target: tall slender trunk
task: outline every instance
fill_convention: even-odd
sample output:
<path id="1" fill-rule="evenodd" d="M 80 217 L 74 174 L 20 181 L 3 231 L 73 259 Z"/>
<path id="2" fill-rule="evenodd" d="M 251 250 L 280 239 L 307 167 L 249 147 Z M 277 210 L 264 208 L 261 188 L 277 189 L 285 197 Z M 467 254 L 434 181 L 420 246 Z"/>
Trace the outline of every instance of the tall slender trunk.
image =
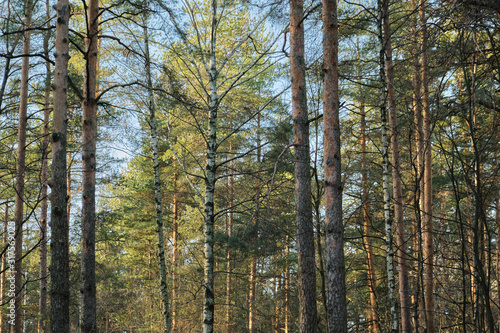
<path id="1" fill-rule="evenodd" d="M 226 266 L 227 264 L 226 273 L 226 328 L 227 333 L 232 333 L 232 310 L 231 306 L 232 278 L 232 253 L 230 248 L 228 247 L 226 255 Z M 229 208 L 227 224 L 227 235 L 230 239 L 232 237 L 233 223 L 234 214 L 233 216 L 234 194 L 234 190 L 233 167 L 233 163 L 231 160 L 229 169 L 229 173 L 230 172 L 228 181 L 229 183 L 229 193 L 228 204 Z M 232 152 L 232 144 L 230 143 L 229 151 Z"/>
<path id="2" fill-rule="evenodd" d="M 215 220 L 214 203 L 214 197 L 216 181 L 216 158 L 218 146 L 217 139 L 217 121 L 219 101 L 219 97 L 217 93 L 217 84 L 218 72 L 216 66 L 216 57 L 215 52 L 216 46 L 217 24 L 217 0 L 212 0 L 211 7 L 211 12 L 212 16 L 211 21 L 210 56 L 209 72 L 207 73 L 209 77 L 209 88 L 210 94 L 208 127 L 209 137 L 207 143 L 206 161 L 205 195 L 204 211 L 205 215 L 204 228 L 204 292 L 203 333 L 212 333 L 214 328 L 214 258 L 213 250 L 215 241 L 214 236 L 214 224 Z"/>
<path id="3" fill-rule="evenodd" d="M 23 285 L 22 262 L 23 232 L 24 193 L 25 171 L 26 142 L 27 122 L 27 115 L 29 80 L 29 59 L 31 34 L 30 32 L 33 6 L 33 0 L 28 0 L 25 4 L 24 36 L 23 51 L 24 56 L 22 62 L 19 115 L 18 132 L 18 148 L 16 170 L 16 185 L 15 208 L 16 237 L 15 240 L 15 288 L 16 293 L 15 302 L 15 325 L 11 326 L 12 333 L 22 333 L 22 311 L 21 306 L 22 294 L 21 290 Z"/>
<path id="4" fill-rule="evenodd" d="M 0 285 L 0 300 L 2 303 L 6 301 L 5 292 L 6 280 L 7 258 L 7 253 L 3 253 L 5 254 L 1 258 L 1 262 Z M 4 220 L 3 229 L 2 244 L 3 244 L 2 248 L 6 248 L 7 244 L 7 239 L 9 216 L 9 207 L 8 203 L 5 203 Z M 7 332 L 6 327 L 6 319 L 3 312 L 0 312 L 0 333 L 4 333 Z"/>
<path id="5" fill-rule="evenodd" d="M 295 155 L 294 171 L 295 177 L 296 238 L 298 259 L 298 282 L 299 304 L 299 332 L 315 333 L 317 329 L 316 285 L 314 239 L 312 219 L 309 138 L 309 131 L 306 86 L 304 48 L 304 19 L 303 0 L 290 0 L 290 66 L 292 97 L 293 121 L 293 136 Z"/>
<path id="6" fill-rule="evenodd" d="M 83 178 L 82 201 L 82 233 L 81 274 L 82 278 L 81 297 L 81 333 L 96 332 L 96 292 L 95 269 L 95 232 L 96 208 L 95 204 L 96 176 L 96 167 L 97 103 L 96 98 L 97 76 L 98 37 L 99 29 L 99 0 L 89 0 L 87 11 L 87 36 L 85 40 L 85 55 L 86 61 L 84 83 L 83 116 L 82 166 Z"/>
<path id="7" fill-rule="evenodd" d="M 285 293 L 284 316 L 284 333 L 290 333 L 290 325 L 289 321 L 290 317 L 290 270 L 289 260 L 290 250 L 288 235 L 286 238 L 286 244 L 285 253 L 287 260 L 286 258 L 285 271 Z"/>
<path id="8" fill-rule="evenodd" d="M 47 291 L 47 213 L 48 209 L 47 194 L 48 155 L 49 143 L 50 100 L 51 80 L 51 70 L 50 62 L 46 59 L 46 77 L 44 99 L 44 120 L 42 146 L 42 166 L 41 177 L 42 187 L 41 194 L 42 200 L 41 205 L 40 228 L 41 235 L 40 252 L 40 269 L 39 276 L 40 280 L 39 287 L 39 306 L 38 333 L 46 332 Z M 49 58 L 49 44 L 50 33 L 46 32 L 44 36 L 44 40 L 43 44 L 45 57 Z M 46 2 L 47 20 L 48 18 L 47 26 L 50 26 L 49 14 L 50 12 L 48 0 Z"/>
<path id="9" fill-rule="evenodd" d="M 249 304 L 249 333 L 253 333 L 255 329 L 255 322 L 256 324 L 255 315 L 255 303 L 256 295 L 257 273 L 257 254 L 255 253 L 251 255 L 250 274 L 250 281 Z M 257 178 L 255 192 L 255 214 L 253 227 L 254 229 L 253 243 L 257 245 L 258 239 L 259 220 L 260 200 L 260 182 Z M 260 170 L 261 162 L 261 142 L 260 133 L 261 127 L 260 112 L 257 116 L 257 138 L 256 142 L 257 150 L 257 164 Z"/>
<path id="10" fill-rule="evenodd" d="M 51 298 L 51 310 L 50 324 L 52 333 L 69 333 L 69 303 L 70 299 L 69 282 L 69 251 L 67 210 L 66 165 L 67 121 L 67 95 L 69 48 L 69 39 L 68 34 L 69 28 L 70 8 L 68 0 L 59 0 L 55 8 L 57 13 L 56 26 L 56 46 L 53 91 L 53 119 L 52 142 L 52 171 L 51 216 L 51 262 L 50 266 L 51 282 L 50 294 Z"/>
<path id="11" fill-rule="evenodd" d="M 500 235 L 500 193 L 498 190 L 497 193 L 495 208 L 495 219 L 497 230 L 497 235 Z M 500 286 L 500 242 L 498 241 L 497 240 L 496 247 L 497 252 L 496 254 L 497 282 L 497 286 Z M 497 304 L 500 304 L 500 287 L 497 287 Z M 497 322 L 499 326 L 499 331 L 500 329 L 500 311 L 498 314 Z"/>
<path id="12" fill-rule="evenodd" d="M 387 100 L 386 77 L 385 67 L 386 47 L 383 30 L 383 23 L 385 15 L 383 0 L 378 0 L 379 19 L 378 23 L 379 43 L 380 44 L 379 61 L 380 80 L 382 92 L 381 110 L 382 144 L 383 166 L 383 182 L 384 204 L 384 216 L 386 239 L 386 261 L 388 280 L 388 294 L 391 317 L 390 322 L 390 332 L 395 333 L 399 332 L 399 327 L 397 309 L 397 301 L 395 293 L 395 275 L 393 245 L 393 233 L 392 220 L 390 216 L 390 207 L 391 197 L 389 187 L 389 144 L 388 135 L 387 112 Z"/>
<path id="13" fill-rule="evenodd" d="M 383 17 L 385 52 L 386 56 L 385 59 L 388 109 L 391 134 L 391 157 L 393 184 L 394 210 L 394 217 L 396 226 L 397 246 L 398 244 L 397 254 L 399 266 L 399 287 L 401 314 L 401 325 L 403 333 L 411 333 L 411 318 L 410 314 L 411 308 L 409 293 L 408 275 L 406 245 L 403 210 L 403 202 L 399 148 L 399 131 L 397 118 L 392 55 L 391 33 L 389 15 L 389 0 L 383 0 Z"/>
<path id="14" fill-rule="evenodd" d="M 433 263 L 434 259 L 433 248 L 432 202 L 432 156 L 431 133 L 431 122 L 429 92 L 429 72 L 427 56 L 427 26 L 425 8 L 425 0 L 419 0 L 419 5 L 421 33 L 421 50 L 422 72 L 422 87 L 423 131 L 423 138 L 425 142 L 423 150 L 424 158 L 423 173 L 423 185 L 424 189 L 423 193 L 422 216 L 423 253 L 424 265 L 424 280 L 423 278 L 425 303 L 427 333 L 434 333 L 434 310 L 433 287 Z"/>
<path id="15" fill-rule="evenodd" d="M 342 192 L 340 134 L 339 106 L 338 71 L 338 33 L 337 0 L 323 0 L 323 85 L 324 142 L 325 204 L 326 264 L 327 288 L 328 332 L 347 332 L 347 319 L 344 258 L 344 235 L 342 215 Z"/>
<path id="16" fill-rule="evenodd" d="M 380 332 L 379 319 L 377 309 L 376 286 L 376 281 L 375 268 L 371 243 L 371 224 L 370 209 L 366 162 L 366 120 L 365 107 L 362 102 L 360 106 L 361 126 L 361 164 L 362 186 L 362 198 L 363 220 L 363 243 L 367 257 L 367 275 L 370 298 L 370 305 L 369 320 L 370 318 L 369 329 L 369 333 L 376 333 Z"/>
<path id="17" fill-rule="evenodd" d="M 177 309 L 178 295 L 177 295 L 179 286 L 178 285 L 178 265 L 179 249 L 178 251 L 179 243 L 179 236 L 178 232 L 179 214 L 178 190 L 177 177 L 177 172 L 175 172 L 173 182 L 173 218 L 172 255 L 172 332 L 176 333 L 178 330 L 178 316 Z"/>
<path id="18" fill-rule="evenodd" d="M 416 148 L 415 181 L 414 210 L 415 214 L 415 218 L 413 226 L 413 257 L 416 258 L 415 267 L 412 301 L 414 309 L 413 320 L 414 332 L 418 333 L 420 324 L 420 316 L 422 316 L 422 311 L 423 303 L 420 298 L 421 297 L 420 288 L 420 276 L 422 271 L 421 226 L 423 208 L 424 182 L 422 181 L 423 173 L 423 157 L 424 151 L 423 147 L 422 118 L 421 83 L 421 78 L 420 51 L 418 37 L 417 16 L 413 14 L 411 18 L 412 30 L 412 42 L 413 74 L 412 84 L 413 90 L 412 103 Z M 410 6 L 412 11 L 418 8 L 418 4 L 416 0 L 412 0 Z"/>
<path id="19" fill-rule="evenodd" d="M 154 179 L 157 229 L 158 245 L 158 254 L 160 273 L 160 290 L 163 307 L 164 333 L 171 333 L 171 318 L 169 308 L 169 303 L 164 245 L 163 224 L 163 216 L 161 192 L 160 170 L 159 169 L 157 127 L 155 113 L 155 105 L 151 74 L 151 62 L 149 50 L 149 37 L 147 29 L 147 17 L 144 13 L 143 22 L 143 31 L 145 58 L 145 65 L 148 94 L 149 123 L 151 130 L 151 138 L 153 149 L 153 157 Z M 147 0 L 145 3 L 145 11 L 147 7 Z"/>

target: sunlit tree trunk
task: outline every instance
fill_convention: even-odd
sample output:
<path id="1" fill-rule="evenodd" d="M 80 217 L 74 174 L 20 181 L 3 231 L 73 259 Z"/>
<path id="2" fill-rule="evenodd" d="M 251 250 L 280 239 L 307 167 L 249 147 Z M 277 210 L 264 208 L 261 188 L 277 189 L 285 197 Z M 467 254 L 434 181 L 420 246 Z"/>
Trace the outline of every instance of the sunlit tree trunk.
<path id="1" fill-rule="evenodd" d="M 339 333 L 347 332 L 347 318 L 345 280 L 344 253 L 343 249 L 344 243 L 344 235 L 342 213 L 342 189 L 339 107 L 338 70 L 338 33 L 337 0 L 323 0 L 323 101 L 324 137 L 325 209 L 325 233 L 326 237 L 325 246 L 326 260 L 328 333 L 340 332 Z"/>
<path id="2" fill-rule="evenodd" d="M 48 208 L 47 195 L 48 154 L 49 144 L 50 99 L 51 81 L 51 70 L 50 62 L 46 59 L 46 76 L 44 98 L 44 120 L 42 144 L 42 162 L 41 179 L 42 185 L 41 194 L 42 200 L 41 204 L 40 225 L 41 238 L 40 249 L 40 269 L 39 276 L 40 280 L 39 287 L 39 306 L 38 333 L 46 332 L 47 282 L 47 212 Z M 44 40 L 43 44 L 45 57 L 49 60 L 49 41 L 50 35 L 47 31 L 44 36 Z M 46 2 L 47 19 L 48 19 L 47 25 L 50 26 L 49 13 L 50 13 L 49 2 L 48 0 Z"/>
<path id="3" fill-rule="evenodd" d="M 395 293 L 395 279 L 394 256 L 392 247 L 393 243 L 393 233 L 392 220 L 390 216 L 390 208 L 391 196 L 389 188 L 389 146 L 387 116 L 387 100 L 386 77 L 385 68 L 386 46 L 383 30 L 383 23 L 385 15 L 383 0 L 378 0 L 379 19 L 378 22 L 378 34 L 380 47 L 379 60 L 380 81 L 382 93 L 381 110 L 382 143 L 383 171 L 384 215 L 384 219 L 386 239 L 386 261 L 388 281 L 388 293 L 390 312 L 390 332 L 395 333 L 399 332 L 399 328 L 397 308 L 397 301 Z"/>
<path id="4" fill-rule="evenodd" d="M 149 37 L 147 29 L 147 20 L 144 16 L 143 23 L 143 34 L 144 42 L 145 62 L 146 80 L 148 93 L 149 124 L 151 131 L 151 138 L 153 149 L 154 186 L 155 190 L 156 222 L 157 226 L 158 248 L 158 254 L 160 274 L 160 290 L 163 308 L 164 332 L 171 333 L 171 318 L 169 308 L 169 300 L 167 282 L 166 264 L 164 247 L 163 222 L 163 214 L 161 192 L 160 170 L 159 168 L 157 126 L 155 112 L 155 104 L 154 97 L 151 74 L 151 62 L 149 50 Z M 147 10 L 147 1 L 146 4 L 144 10 Z"/>
<path id="5" fill-rule="evenodd" d="M 216 66 L 216 60 L 215 51 L 216 47 L 217 13 L 217 0 L 212 0 L 211 7 L 211 34 L 209 56 L 210 61 L 208 74 L 209 78 L 209 110 L 208 131 L 209 137 L 207 141 L 205 187 L 205 194 L 204 211 L 205 215 L 204 232 L 204 300 L 203 323 L 203 333 L 212 333 L 214 329 L 214 255 L 213 251 L 214 247 L 214 224 L 215 220 L 214 205 L 214 198 L 216 179 L 216 158 L 218 145 L 217 140 L 217 121 L 219 101 L 219 97 L 217 93 L 217 82 L 218 72 Z"/>
<path id="6" fill-rule="evenodd" d="M 11 326 L 12 333 L 22 333 L 22 313 L 21 306 L 22 294 L 21 290 L 23 285 L 22 262 L 23 232 L 24 193 L 25 171 L 26 142 L 27 122 L 27 115 L 29 80 L 29 57 L 30 49 L 31 31 L 30 33 L 33 5 L 33 0 L 28 0 L 25 4 L 24 35 L 23 52 L 24 56 L 22 62 L 20 93 L 19 119 L 18 128 L 18 148 L 16 166 L 16 176 L 15 217 L 16 230 L 15 247 L 15 289 L 16 293 L 15 302 L 15 325 Z"/>
<path id="7" fill-rule="evenodd" d="M 377 309 L 376 286 L 376 281 L 375 268 L 371 243 L 371 222 L 367 171 L 366 164 L 366 117 L 364 104 L 360 104 L 361 128 L 361 157 L 362 193 L 363 225 L 363 243 L 367 257 L 367 277 L 370 296 L 369 329 L 370 333 L 376 333 L 380 332 L 379 319 Z"/>
<path id="8" fill-rule="evenodd" d="M 421 87 L 420 47 L 418 39 L 419 31 L 418 33 L 417 19 L 416 15 L 411 15 L 412 33 L 412 45 L 413 73 L 412 86 L 413 90 L 412 103 L 416 149 L 416 162 L 414 166 L 415 180 L 414 210 L 415 214 L 413 226 L 413 257 L 416 258 L 414 267 L 415 269 L 413 285 L 412 303 L 414 308 L 413 319 L 414 332 L 419 333 L 420 319 L 422 312 L 423 304 L 420 291 L 421 285 L 422 260 L 421 243 L 421 227 L 423 204 L 424 184 L 422 180 L 423 174 L 423 151 L 422 114 Z M 409 8 L 413 11 L 418 8 L 418 1 L 412 0 Z"/>
<path id="9" fill-rule="evenodd" d="M 411 318 L 410 313 L 411 307 L 408 280 L 408 275 L 406 245 L 403 210 L 403 200 L 401 178 L 401 172 L 399 150 L 399 130 L 398 126 L 396 105 L 392 56 L 391 30 L 388 10 L 389 8 L 389 0 L 383 0 L 383 17 L 385 52 L 386 82 L 387 80 L 387 96 L 389 120 L 391 135 L 391 157 L 393 184 L 394 214 L 394 218 L 396 226 L 397 246 L 398 244 L 397 254 L 399 266 L 399 287 L 401 314 L 401 327 L 403 333 L 411 333 Z"/>
<path id="10" fill-rule="evenodd" d="M 227 264 L 226 273 L 226 330 L 228 333 L 232 333 L 232 310 L 231 306 L 232 278 L 232 257 L 231 249 L 228 247 L 226 255 L 226 266 Z M 229 170 L 229 177 L 228 181 L 229 189 L 228 203 L 229 209 L 227 223 L 227 235 L 229 238 L 232 237 L 233 226 L 233 222 L 234 214 L 233 216 L 234 195 L 233 163 L 231 160 Z M 232 151 L 232 144 L 230 143 L 229 151 Z"/>
<path id="11" fill-rule="evenodd" d="M 298 265 L 299 320 L 299 332 L 315 333 L 317 328 L 316 287 L 314 238 L 312 219 L 309 134 L 308 113 L 307 103 L 304 49 L 304 21 L 303 0 L 290 0 L 290 68 L 292 96 L 293 124 L 293 137 L 295 157 L 294 169 L 295 181 L 296 245 L 297 243 Z"/>
<path id="12" fill-rule="evenodd" d="M 68 0 L 59 0 L 55 7 L 57 12 L 56 29 L 56 44 L 53 90 L 53 119 L 52 142 L 52 175 L 51 212 L 51 262 L 50 266 L 51 280 L 50 292 L 51 300 L 51 310 L 50 324 L 52 333 L 69 333 L 69 303 L 70 299 L 69 282 L 69 251 L 67 210 L 66 165 L 67 121 L 67 94 L 68 76 L 69 42 L 68 32 L 69 28 L 70 8 Z"/>
<path id="13" fill-rule="evenodd" d="M 178 330 L 178 314 L 177 310 L 178 306 L 178 296 L 177 294 L 179 286 L 178 285 L 178 275 L 179 239 L 178 229 L 179 217 L 178 187 L 177 180 L 177 173 L 174 173 L 173 186 L 173 220 L 172 251 L 172 332 L 176 333 Z"/>
<path id="14" fill-rule="evenodd" d="M 253 253 L 251 257 L 250 270 L 250 280 L 249 303 L 249 333 L 253 333 L 255 329 L 255 308 L 257 276 L 257 254 Z M 255 245 L 258 241 L 259 216 L 260 202 L 260 183 L 257 179 L 256 185 L 255 202 L 255 208 L 253 230 L 254 235 L 253 240 Z M 256 144 L 257 148 L 257 164 L 260 170 L 261 161 L 261 157 L 260 120 L 260 112 L 257 116 L 257 140 Z"/>
<path id="15" fill-rule="evenodd" d="M 427 23 L 425 9 L 425 0 L 419 0 L 419 4 L 421 35 L 422 82 L 423 136 L 425 143 L 423 149 L 424 158 L 423 159 L 423 184 L 422 225 L 423 247 L 424 271 L 424 290 L 426 317 L 426 333 L 434 333 L 434 309 L 433 286 L 433 263 L 434 259 L 433 248 L 432 204 L 432 156 L 431 133 L 431 121 L 429 95 L 429 79 L 427 53 Z"/>
<path id="16" fill-rule="evenodd" d="M 87 36 L 85 40 L 85 53 L 86 59 L 84 80 L 83 121 L 82 160 L 83 161 L 82 218 L 81 223 L 82 227 L 81 274 L 82 279 L 81 296 L 81 333 L 96 332 L 96 292 L 95 269 L 95 233 L 96 211 L 95 199 L 96 181 L 96 167 L 97 103 L 96 98 L 97 76 L 98 37 L 99 29 L 99 0 L 89 0 L 87 10 Z"/>

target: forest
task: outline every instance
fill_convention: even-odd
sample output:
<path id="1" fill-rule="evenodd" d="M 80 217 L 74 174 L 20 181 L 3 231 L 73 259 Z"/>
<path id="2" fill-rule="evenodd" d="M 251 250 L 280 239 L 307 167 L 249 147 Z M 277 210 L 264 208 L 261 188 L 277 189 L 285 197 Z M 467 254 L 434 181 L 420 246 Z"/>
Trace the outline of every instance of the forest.
<path id="1" fill-rule="evenodd" d="M 496 0 L 65 0 L 3 0 L 0 11 L 0 333 L 52 332 L 279 333 L 369 333 L 500 332 L 500 2 Z"/>

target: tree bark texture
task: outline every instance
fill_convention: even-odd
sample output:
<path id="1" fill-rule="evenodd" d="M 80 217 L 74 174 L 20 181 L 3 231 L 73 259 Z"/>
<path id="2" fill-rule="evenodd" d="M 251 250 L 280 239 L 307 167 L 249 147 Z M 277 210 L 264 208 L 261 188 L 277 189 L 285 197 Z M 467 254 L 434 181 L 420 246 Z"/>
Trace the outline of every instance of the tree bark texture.
<path id="1" fill-rule="evenodd" d="M 41 179 L 42 183 L 41 196 L 42 200 L 41 205 L 40 223 L 41 241 L 40 246 L 39 299 L 38 333 L 42 333 L 46 331 L 47 292 L 47 213 L 48 209 L 47 194 L 48 157 L 49 141 L 50 102 L 51 73 L 50 62 L 46 60 L 46 76 L 44 98 L 44 123 L 42 137 L 42 162 Z M 46 58 L 49 59 L 49 44 L 50 32 L 45 32 L 43 45 Z M 47 17 L 48 21 L 47 25 L 50 26 L 49 14 L 50 10 L 49 1 L 47 0 L 46 5 Z"/>
<path id="2" fill-rule="evenodd" d="M 217 82 L 218 72 L 216 66 L 215 50 L 216 46 L 217 14 L 217 0 L 212 0 L 211 8 L 212 12 L 211 27 L 210 54 L 209 75 L 209 89 L 210 93 L 208 126 L 209 136 L 207 143 L 207 147 L 205 185 L 205 196 L 204 211 L 205 215 L 204 230 L 204 292 L 203 333 L 213 333 L 214 325 L 214 255 L 213 251 L 214 247 L 214 223 L 215 219 L 214 206 L 214 197 L 216 181 L 216 158 L 218 145 L 217 140 L 217 120 L 219 101 L 217 91 Z"/>
<path id="3" fill-rule="evenodd" d="M 429 70 L 427 56 L 427 23 L 425 9 L 425 1 L 420 0 L 419 5 L 421 36 L 422 89 L 423 131 L 423 138 L 424 142 L 423 153 L 423 184 L 422 227 L 423 247 L 422 247 L 424 263 L 424 280 L 423 278 L 426 316 L 426 333 L 434 333 L 434 313 L 433 282 L 433 264 L 434 260 L 433 241 L 432 206 L 432 155 L 431 132 L 431 122 L 429 92 Z"/>
<path id="4" fill-rule="evenodd" d="M 308 112 L 307 104 L 304 51 L 304 19 L 303 0 L 290 0 L 290 67 L 292 98 L 293 122 L 293 138 L 295 159 L 294 164 L 295 188 L 296 237 L 298 260 L 299 323 L 299 333 L 313 333 L 317 332 L 316 286 L 314 238 L 312 216 L 311 189 L 310 158 Z"/>
<path id="5" fill-rule="evenodd" d="M 177 173 L 174 173 L 173 186 L 173 217 L 172 256 L 172 332 L 176 333 L 178 330 L 178 317 L 177 306 L 178 298 L 177 294 L 179 286 L 178 283 L 178 264 L 179 252 L 178 248 L 179 244 L 179 236 L 178 232 L 179 214 L 178 190 L 177 179 Z"/>
<path id="6" fill-rule="evenodd" d="M 347 318 L 345 280 L 344 251 L 344 232 L 342 216 L 342 189 L 339 107 L 338 70 L 338 33 L 337 0 L 323 0 L 323 100 L 324 134 L 325 206 L 325 232 L 326 236 L 325 247 L 326 258 L 328 329 L 328 333 L 340 333 L 347 332 Z"/>
<path id="7" fill-rule="evenodd" d="M 364 103 L 360 105 L 361 125 L 361 157 L 362 193 L 363 225 L 363 242 L 367 257 L 367 275 L 369 291 L 370 295 L 369 330 L 370 333 L 379 333 L 380 331 L 379 319 L 377 309 L 376 286 L 376 279 L 373 252 L 371 242 L 371 222 L 369 196 L 368 181 L 368 177 L 366 165 L 366 116 Z"/>
<path id="8" fill-rule="evenodd" d="M 386 46 L 383 31 L 384 11 L 383 0 L 378 0 L 379 17 L 378 26 L 379 40 L 380 46 L 379 61 L 380 81 L 382 93 L 381 110 L 382 143 L 383 171 L 384 214 L 384 219 L 386 239 L 386 260 L 388 280 L 388 294 L 391 317 L 390 322 L 390 332 L 395 333 L 399 332 L 399 323 L 397 309 L 397 301 L 395 293 L 395 275 L 393 245 L 393 233 L 392 220 L 390 214 L 390 208 L 391 196 L 389 188 L 389 146 L 387 116 L 387 97 L 385 65 L 385 60 L 386 54 L 385 50 Z"/>
<path id="9" fill-rule="evenodd" d="M 396 236 L 398 248 L 397 253 L 399 268 L 399 287 L 401 314 L 401 327 L 403 333 L 411 333 L 411 318 L 410 313 L 411 309 L 409 288 L 408 275 L 406 245 L 403 210 L 403 200 L 401 178 L 401 173 L 399 147 L 399 131 L 397 118 L 392 55 L 391 30 L 388 9 L 389 11 L 389 0 L 383 0 L 383 17 L 385 53 L 385 59 L 389 121 L 391 132 L 391 157 L 393 184 L 394 214 L 394 218 L 396 226 Z"/>
<path id="10" fill-rule="evenodd" d="M 15 289 L 16 293 L 15 300 L 15 317 L 14 321 L 15 325 L 11 326 L 12 333 L 22 333 L 22 309 L 21 305 L 23 280 L 22 267 L 23 228 L 24 220 L 23 214 L 24 210 L 25 161 L 26 153 L 27 115 L 29 80 L 29 57 L 23 57 L 22 62 L 21 77 L 19 114 L 18 133 L 18 147 L 16 169 L 16 175 L 15 218 L 16 231 L 15 238 Z M 28 0 L 25 4 L 25 8 L 23 54 L 29 54 L 30 50 L 31 32 L 30 32 L 32 16 L 33 4 L 33 0 Z"/>
<path id="11" fill-rule="evenodd" d="M 156 219 L 157 225 L 158 249 L 158 254 L 160 274 L 160 291 L 163 307 L 163 317 L 165 328 L 164 333 L 171 333 L 171 318 L 169 308 L 169 300 L 167 282 L 166 264 L 164 246 L 163 223 L 163 216 L 161 192 L 160 170 L 159 169 L 157 128 L 155 112 L 155 105 L 152 85 L 149 46 L 149 38 L 147 28 L 147 20 L 145 16 L 143 22 L 144 25 L 143 30 L 145 57 L 145 61 L 146 77 L 148 94 L 149 123 L 151 131 L 151 138 L 153 149 L 154 182 L 155 192 Z"/>
<path id="12" fill-rule="evenodd" d="M 231 306 L 232 280 L 232 253 L 231 248 L 228 247 L 226 255 L 226 318 L 226 329 L 227 333 L 233 333 L 232 324 L 232 310 Z M 232 236 L 234 212 L 233 214 L 234 196 L 233 161 L 231 161 L 229 171 L 230 172 L 228 180 L 229 184 L 229 193 L 228 204 L 229 208 L 227 224 L 227 235 L 230 239 Z M 232 151 L 232 144 L 230 143 L 229 151 Z"/>
<path id="13" fill-rule="evenodd" d="M 89 0 L 87 10 L 87 36 L 85 40 L 85 56 L 86 60 L 84 82 L 83 117 L 82 166 L 83 178 L 82 201 L 82 224 L 81 273 L 81 333 L 87 333 L 96 332 L 96 292 L 95 269 L 95 232 L 96 208 L 95 204 L 96 174 L 96 167 L 97 103 L 96 99 L 97 77 L 98 38 L 99 28 L 99 0 Z"/>
<path id="14" fill-rule="evenodd" d="M 69 253 L 68 224 L 66 211 L 67 207 L 66 168 L 67 122 L 67 94 L 69 50 L 69 39 L 68 34 L 69 28 L 70 8 L 68 0 L 59 0 L 55 8 L 57 13 L 56 26 L 56 45 L 53 90 L 54 103 L 53 108 L 52 151 L 52 173 L 51 210 L 51 262 L 50 266 L 51 282 L 50 294 L 51 300 L 50 317 L 51 333 L 69 333 L 69 303 L 70 299 L 69 282 Z"/>

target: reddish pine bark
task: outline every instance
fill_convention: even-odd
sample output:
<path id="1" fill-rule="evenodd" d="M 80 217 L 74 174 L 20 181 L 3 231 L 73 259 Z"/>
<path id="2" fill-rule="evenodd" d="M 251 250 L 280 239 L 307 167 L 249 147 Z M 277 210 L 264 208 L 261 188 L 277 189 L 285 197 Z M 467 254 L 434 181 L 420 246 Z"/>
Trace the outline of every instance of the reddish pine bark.
<path id="1" fill-rule="evenodd" d="M 429 79 L 427 55 L 427 37 L 425 5 L 424 0 L 419 0 L 419 6 L 421 33 L 421 50 L 422 72 L 422 83 L 423 135 L 425 141 L 423 155 L 424 153 L 423 163 L 424 161 L 423 185 L 424 189 L 423 193 L 422 216 L 423 249 L 424 269 L 424 290 L 427 333 L 434 333 L 434 309 L 433 286 L 433 236 L 432 213 L 432 156 L 431 133 L 431 121 L 429 95 Z"/>
<path id="2" fill-rule="evenodd" d="M 18 133 L 18 150 L 16 168 L 16 176 L 15 217 L 16 232 L 15 239 L 15 289 L 16 293 L 15 300 L 15 325 L 11 326 L 12 333 L 21 333 L 23 328 L 22 325 L 22 316 L 23 312 L 21 307 L 22 295 L 21 291 L 23 284 L 22 261 L 23 233 L 24 215 L 23 217 L 24 207 L 25 164 L 26 148 L 27 114 L 29 79 L 29 57 L 25 56 L 22 61 L 19 114 Z M 28 0 L 25 5 L 24 35 L 23 52 L 26 55 L 30 53 L 30 46 L 31 32 L 30 34 L 33 4 L 32 0 Z"/>

